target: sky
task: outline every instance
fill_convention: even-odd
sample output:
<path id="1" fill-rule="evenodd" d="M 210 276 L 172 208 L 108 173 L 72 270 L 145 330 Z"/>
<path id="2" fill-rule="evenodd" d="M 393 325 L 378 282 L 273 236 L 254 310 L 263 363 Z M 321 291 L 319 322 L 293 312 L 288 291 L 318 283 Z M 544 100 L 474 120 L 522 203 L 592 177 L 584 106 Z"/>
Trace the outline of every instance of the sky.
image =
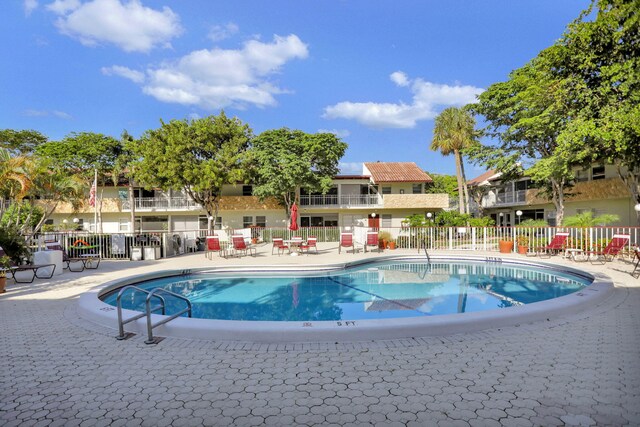
<path id="1" fill-rule="evenodd" d="M 361 162 L 386 161 L 390 162 L 413 161 L 430 173 L 455 174 L 454 159 L 429 150 L 435 116 L 446 107 L 466 105 L 493 83 L 505 81 L 512 70 L 519 68 L 560 37 L 568 25 L 589 4 L 589 0 L 445 0 L 322 0 L 250 0 L 236 1 L 176 0 L 6 0 L 1 4 L 0 47 L 0 128 L 36 130 L 56 141 L 73 132 L 93 132 L 119 137 L 124 129 L 136 137 L 160 126 L 160 120 L 200 118 L 222 111 L 247 123 L 256 135 L 266 130 L 286 127 L 310 133 L 333 132 L 350 146 L 340 163 L 342 174 L 361 173 Z M 467 165 L 468 179 L 484 172 L 481 166 Z"/>

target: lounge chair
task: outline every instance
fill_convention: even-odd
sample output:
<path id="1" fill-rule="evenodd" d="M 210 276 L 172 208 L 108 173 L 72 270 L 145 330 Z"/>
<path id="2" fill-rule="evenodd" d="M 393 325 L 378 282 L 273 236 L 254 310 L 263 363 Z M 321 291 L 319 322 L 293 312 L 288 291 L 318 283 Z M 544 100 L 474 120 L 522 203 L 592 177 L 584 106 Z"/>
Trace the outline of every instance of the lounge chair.
<path id="1" fill-rule="evenodd" d="M 39 265 L 33 264 L 17 265 L 11 260 L 10 266 L 4 270 L 11 275 L 13 279 L 16 283 L 33 283 L 35 278 L 46 279 L 50 279 L 55 272 L 56 264 L 43 264 Z M 16 276 L 16 272 L 22 272 L 24 271 L 31 271 L 32 275 L 30 280 L 19 280 Z M 51 273 L 47 276 L 43 274 L 42 276 L 38 275 L 38 271 L 44 268 L 51 268 Z M 0 257 L 6 256 L 6 254 L 2 248 L 0 248 Z"/>
<path id="2" fill-rule="evenodd" d="M 315 236 L 309 236 L 306 243 L 303 243 L 300 248 L 302 252 L 306 251 L 308 255 L 310 250 L 309 249 L 314 248 L 316 253 L 318 252 L 317 245 L 317 237 Z"/>
<path id="3" fill-rule="evenodd" d="M 364 248 L 365 253 L 367 251 L 367 247 L 371 247 L 372 246 L 380 252 L 381 252 L 380 246 L 379 243 L 378 232 L 367 232 L 366 242 Z"/>
<path id="4" fill-rule="evenodd" d="M 351 247 L 355 255 L 356 251 L 352 233 L 341 233 L 339 246 L 338 248 L 340 254 L 342 247 L 347 248 Z"/>
<path id="5" fill-rule="evenodd" d="M 250 245 L 249 246 L 246 244 L 244 236 L 239 235 L 237 236 L 232 236 L 232 242 L 234 251 L 238 252 L 242 252 L 246 255 L 252 253 L 252 256 L 256 256 L 256 248 Z"/>
<path id="6" fill-rule="evenodd" d="M 67 269 L 71 272 L 80 272 L 84 271 L 86 264 L 86 258 L 76 257 L 70 257 L 66 251 L 59 242 L 45 242 L 45 246 L 46 250 L 58 250 L 62 252 L 62 262 L 67 266 L 62 269 Z M 72 263 L 77 264 L 79 263 L 79 269 L 77 266 L 74 270 L 71 265 Z"/>
<path id="7" fill-rule="evenodd" d="M 205 256 L 210 259 L 212 258 L 212 252 L 218 252 L 219 256 L 223 257 L 225 253 L 221 246 L 220 241 L 218 236 L 207 236 L 205 242 L 206 242 L 205 249 Z"/>
<path id="8" fill-rule="evenodd" d="M 550 257 L 552 253 L 559 253 L 563 249 L 568 238 L 569 234 L 568 232 L 558 232 L 553 238 L 549 244 L 545 246 L 536 247 L 535 251 L 538 256 L 542 256 L 542 254 L 546 254 Z"/>
<path id="9" fill-rule="evenodd" d="M 603 264 L 608 261 L 612 261 L 627 244 L 631 236 L 622 234 L 618 234 L 613 236 L 611 240 L 604 249 L 598 250 L 592 250 L 584 252 L 593 263 L 594 260 L 593 255 L 595 255 L 595 260 L 599 260 L 602 259 Z"/>
<path id="10" fill-rule="evenodd" d="M 282 252 L 283 254 L 285 249 L 290 252 L 289 246 L 285 245 L 283 240 L 285 239 L 281 238 L 273 238 L 272 255 L 273 255 L 274 248 L 278 250 L 278 254 L 281 255 Z"/>

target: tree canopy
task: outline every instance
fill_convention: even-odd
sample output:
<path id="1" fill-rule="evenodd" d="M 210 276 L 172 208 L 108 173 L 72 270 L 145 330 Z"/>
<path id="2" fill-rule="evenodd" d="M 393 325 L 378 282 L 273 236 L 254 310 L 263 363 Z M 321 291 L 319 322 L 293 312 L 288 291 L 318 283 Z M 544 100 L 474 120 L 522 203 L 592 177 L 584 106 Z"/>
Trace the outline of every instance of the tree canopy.
<path id="1" fill-rule="evenodd" d="M 256 184 L 253 189 L 253 194 L 262 198 L 271 196 L 277 198 L 284 206 L 288 215 L 295 198 L 297 187 L 308 191 L 325 193 L 331 188 L 333 179 L 338 172 L 338 163 L 347 149 L 347 144 L 343 142 L 335 135 L 331 133 L 308 134 L 299 130 L 291 130 L 286 128 L 264 131 L 254 139 L 251 153 L 255 176 Z"/>
<path id="2" fill-rule="evenodd" d="M 217 216 L 221 192 L 223 184 L 235 184 L 245 179 L 247 175 L 247 152 L 252 136 L 251 128 L 236 118 L 229 118 L 222 112 L 217 116 L 212 116 L 196 119 L 172 120 L 167 123 L 161 120 L 161 127 L 154 130 L 148 130 L 141 138 L 135 148 L 136 160 L 132 162 L 134 176 L 139 183 L 147 188 L 158 187 L 166 190 L 171 189 L 184 191 L 192 200 L 201 205 L 214 220 Z"/>

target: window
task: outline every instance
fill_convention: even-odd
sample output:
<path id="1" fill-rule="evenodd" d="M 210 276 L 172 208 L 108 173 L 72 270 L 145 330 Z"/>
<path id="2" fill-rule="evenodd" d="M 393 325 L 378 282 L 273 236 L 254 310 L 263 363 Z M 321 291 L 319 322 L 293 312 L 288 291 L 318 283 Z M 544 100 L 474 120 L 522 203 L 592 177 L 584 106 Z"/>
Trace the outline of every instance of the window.
<path id="1" fill-rule="evenodd" d="M 245 196 L 252 196 L 252 186 L 250 185 L 243 185 L 242 190 L 242 195 Z"/>
<path id="2" fill-rule="evenodd" d="M 391 227 L 392 225 L 392 215 L 390 214 L 382 214 L 381 217 L 381 227 Z"/>
<path id="3" fill-rule="evenodd" d="M 253 217 L 251 216 L 243 216 L 243 228 L 247 228 L 252 225 L 254 224 L 253 221 Z"/>
<path id="4" fill-rule="evenodd" d="M 118 230 L 120 232 L 129 232 L 129 221 L 126 219 L 119 219 Z"/>
<path id="5" fill-rule="evenodd" d="M 391 191 L 391 187 L 389 186 L 383 186 L 382 189 L 382 194 L 389 194 L 393 193 Z"/>
<path id="6" fill-rule="evenodd" d="M 592 172 L 592 180 L 597 180 L 604 179 L 605 177 L 605 169 L 604 165 L 599 165 L 601 166 L 597 166 L 593 167 Z"/>
<path id="7" fill-rule="evenodd" d="M 255 225 L 261 227 L 266 227 L 266 216 L 256 216 Z"/>
<path id="8" fill-rule="evenodd" d="M 420 183 L 416 184 L 413 184 L 412 187 L 412 193 L 415 194 L 422 194 L 422 184 Z"/>

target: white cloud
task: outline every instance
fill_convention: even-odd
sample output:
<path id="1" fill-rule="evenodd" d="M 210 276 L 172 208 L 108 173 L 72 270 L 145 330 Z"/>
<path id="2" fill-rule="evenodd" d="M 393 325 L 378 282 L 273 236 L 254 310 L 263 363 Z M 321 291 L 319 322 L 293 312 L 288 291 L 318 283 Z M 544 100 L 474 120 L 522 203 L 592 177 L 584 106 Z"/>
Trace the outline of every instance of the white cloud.
<path id="1" fill-rule="evenodd" d="M 72 11 L 79 8 L 81 4 L 79 0 L 56 0 L 48 5 L 47 4 L 47 9 L 57 14 L 62 15 Z"/>
<path id="2" fill-rule="evenodd" d="M 208 36 L 209 39 L 215 42 L 223 40 L 230 37 L 239 31 L 239 27 L 234 23 L 228 23 L 224 25 L 218 25 L 211 27 Z"/>
<path id="3" fill-rule="evenodd" d="M 55 110 L 47 111 L 49 110 L 42 110 L 28 109 L 23 112 L 23 115 L 31 117 L 54 117 L 62 119 L 69 120 L 73 118 L 70 114 L 61 111 Z"/>
<path id="4" fill-rule="evenodd" d="M 363 170 L 363 162 L 339 162 L 340 174 L 347 175 L 358 175 L 362 174 Z"/>
<path id="5" fill-rule="evenodd" d="M 119 76 L 130 80 L 136 83 L 143 83 L 145 79 L 145 74 L 139 71 L 133 70 L 123 66 L 119 66 L 115 65 L 115 66 L 101 68 L 102 74 L 109 76 Z"/>
<path id="6" fill-rule="evenodd" d="M 400 87 L 409 87 L 413 95 L 411 104 L 402 103 L 342 102 L 325 108 L 323 117 L 328 119 L 341 118 L 354 120 L 366 126 L 374 128 L 414 128 L 418 121 L 434 118 L 438 113 L 438 107 L 461 106 L 474 101 L 476 96 L 482 92 L 482 88 L 466 85 L 457 85 L 453 86 L 428 82 L 421 79 L 410 80 L 404 73 L 399 71 L 391 74 L 390 79 Z"/>
<path id="7" fill-rule="evenodd" d="M 47 7 L 59 15 L 56 25 L 62 33 L 77 39 L 86 46 L 93 46 L 103 43 L 111 43 L 128 52 L 147 52 L 156 47 L 170 47 L 169 41 L 180 34 L 182 30 L 178 16 L 169 7 L 163 7 L 161 11 L 146 7 L 138 0 L 131 0 L 123 3 L 119 0 L 93 0 L 83 3 L 72 0 L 56 0 Z"/>
<path id="8" fill-rule="evenodd" d="M 206 109 L 217 109 L 225 107 L 246 108 L 249 104 L 261 107 L 270 106 L 276 104 L 275 95 L 287 92 L 268 80 L 271 76 L 280 72 L 281 67 L 293 59 L 305 59 L 308 55 L 308 48 L 295 34 L 286 37 L 274 36 L 272 43 L 265 43 L 255 40 L 247 41 L 242 48 L 237 50 L 212 49 L 194 51 L 174 62 L 167 62 L 155 68 L 149 68 L 144 79 L 137 72 L 121 66 L 104 67 L 103 73 L 110 75 L 119 75 L 142 84 L 143 92 L 163 102 L 178 103 L 186 105 L 196 105 Z"/>
<path id="9" fill-rule="evenodd" d="M 342 130 L 336 129 L 330 129 L 332 130 L 326 129 L 320 129 L 319 128 L 318 133 L 331 133 L 335 135 L 340 138 L 345 138 L 349 136 L 351 134 L 349 130 L 343 129 Z"/>
<path id="10" fill-rule="evenodd" d="M 396 72 L 395 72 L 390 75 L 390 79 L 399 86 L 404 87 L 402 86 L 406 86 L 409 84 L 409 80 L 407 76 L 404 72 L 398 71 Z"/>
<path id="11" fill-rule="evenodd" d="M 25 15 L 28 16 L 38 7 L 38 1 L 36 0 L 24 0 L 23 2 L 23 6 L 25 11 Z"/>

